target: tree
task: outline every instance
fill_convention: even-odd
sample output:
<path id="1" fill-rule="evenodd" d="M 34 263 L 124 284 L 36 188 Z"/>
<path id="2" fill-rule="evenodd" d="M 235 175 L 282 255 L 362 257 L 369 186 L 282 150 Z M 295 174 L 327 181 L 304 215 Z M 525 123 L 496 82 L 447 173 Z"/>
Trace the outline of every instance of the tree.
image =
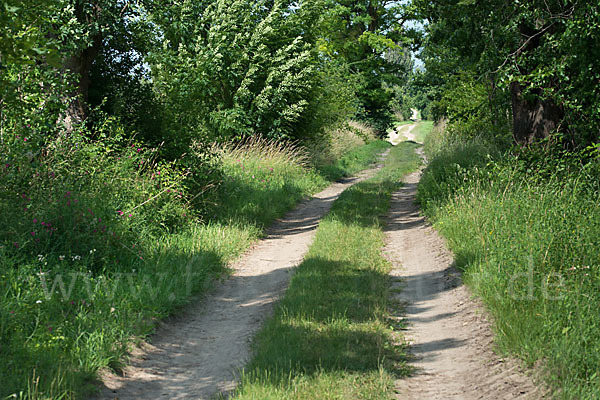
<path id="1" fill-rule="evenodd" d="M 160 97 L 170 114 L 166 121 L 180 132 L 182 136 L 208 136 L 213 139 L 230 138 L 259 133 L 271 138 L 294 138 L 298 136 L 299 123 L 305 116 L 313 97 L 316 80 L 316 55 L 311 33 L 314 9 L 294 8 L 286 1 L 253 1 L 243 0 L 229 1 L 217 0 L 203 8 L 185 1 L 176 5 L 177 11 L 162 13 L 167 18 L 160 21 L 165 34 L 161 50 L 151 57 L 152 77 Z M 172 33 L 174 19 L 180 34 Z M 172 43 L 169 38 L 177 38 L 177 43 Z"/>
<path id="2" fill-rule="evenodd" d="M 402 53 L 404 45 L 408 40 L 402 25 L 407 19 L 406 7 L 397 1 L 379 0 L 329 0 L 326 7 L 327 13 L 325 17 L 321 49 L 328 57 L 344 59 L 352 73 L 360 76 L 361 86 L 358 90 L 358 96 L 366 117 L 375 120 L 383 121 L 382 127 L 389 121 L 390 104 L 394 93 L 391 87 L 400 82 L 406 71 L 405 64 L 397 62 L 400 58 L 388 56 L 392 53 Z"/>
<path id="3" fill-rule="evenodd" d="M 600 35 L 599 6 L 595 2 L 572 1 L 557 1 L 508 2 L 497 0 L 483 2 L 450 0 L 434 1 L 415 0 L 414 4 L 427 22 L 427 38 L 425 50 L 427 69 L 441 77 L 454 75 L 468 69 L 488 86 L 491 105 L 500 111 L 492 111 L 498 118 L 507 104 L 511 109 L 514 141 L 525 146 L 558 131 L 569 133 L 573 145 L 598 138 L 598 111 L 593 101 L 595 90 L 591 87 L 589 77 L 599 75 L 598 59 L 593 43 Z M 503 93 L 510 93 L 510 104 L 503 103 L 506 97 Z M 581 124 L 583 119 L 593 124 Z"/>
<path id="4" fill-rule="evenodd" d="M 87 118 L 89 110 L 89 92 L 92 82 L 90 75 L 93 66 L 98 56 L 114 39 L 130 31 L 129 27 L 143 17 L 144 4 L 143 0 L 132 2 L 128 0 L 62 0 L 65 8 L 68 12 L 63 18 L 68 18 L 75 23 L 67 33 L 63 28 L 60 38 L 65 54 L 63 69 L 73 75 L 75 90 L 68 94 L 68 107 L 61 120 L 68 131 L 72 131 L 76 125 L 80 124 Z M 132 49 L 128 48 L 125 54 Z"/>

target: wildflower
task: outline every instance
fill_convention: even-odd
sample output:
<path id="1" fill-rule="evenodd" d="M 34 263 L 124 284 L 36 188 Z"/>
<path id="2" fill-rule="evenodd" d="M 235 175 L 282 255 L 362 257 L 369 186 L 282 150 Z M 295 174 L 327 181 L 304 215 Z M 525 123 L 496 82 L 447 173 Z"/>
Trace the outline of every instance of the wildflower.
<path id="1" fill-rule="evenodd" d="M 132 216 L 132 214 L 128 214 L 128 217 L 131 218 Z"/>
<path id="2" fill-rule="evenodd" d="M 124 213 L 123 211 L 119 210 L 117 212 L 118 215 L 122 216 Z"/>
<path id="3" fill-rule="evenodd" d="M 15 248 L 19 248 L 19 244 L 16 242 L 13 243 L 13 244 Z"/>
<path id="4" fill-rule="evenodd" d="M 15 314 L 15 311 L 11 310 L 10 313 L 11 314 Z"/>
<path id="5" fill-rule="evenodd" d="M 36 303 L 36 304 L 40 304 L 43 302 L 41 300 L 37 300 Z"/>
<path id="6" fill-rule="evenodd" d="M 169 189 L 168 188 L 166 192 L 169 193 L 172 191 Z"/>
<path id="7" fill-rule="evenodd" d="M 31 234 L 33 236 L 37 235 L 35 234 L 37 233 L 32 231 Z"/>
<path id="8" fill-rule="evenodd" d="M 27 142 L 28 140 L 28 138 L 24 138 L 24 142 Z"/>
<path id="9" fill-rule="evenodd" d="M 33 220 L 34 225 L 35 224 L 37 223 L 37 219 L 35 217 Z"/>
<path id="10" fill-rule="evenodd" d="M 273 172 L 273 168 L 271 166 L 270 171 L 271 172 Z"/>
<path id="11" fill-rule="evenodd" d="M 70 191 L 67 191 L 64 197 L 70 197 L 71 193 Z"/>
<path id="12" fill-rule="evenodd" d="M 141 152 L 142 149 L 141 148 L 137 148 L 137 151 L 138 153 Z"/>
<path id="13" fill-rule="evenodd" d="M 65 257 L 64 255 L 59 255 L 59 259 L 60 261 L 64 261 Z"/>
<path id="14" fill-rule="evenodd" d="M 67 200 L 66 204 L 69 208 L 71 204 L 70 200 Z"/>
<path id="15" fill-rule="evenodd" d="M 48 329 L 49 332 L 52 332 L 53 330 L 52 326 L 49 326 Z"/>
<path id="16" fill-rule="evenodd" d="M 42 261 L 44 260 L 44 256 L 40 254 L 38 256 L 38 261 Z"/>
<path id="17" fill-rule="evenodd" d="M 102 219 L 100 218 L 97 219 L 98 222 L 102 222 Z"/>

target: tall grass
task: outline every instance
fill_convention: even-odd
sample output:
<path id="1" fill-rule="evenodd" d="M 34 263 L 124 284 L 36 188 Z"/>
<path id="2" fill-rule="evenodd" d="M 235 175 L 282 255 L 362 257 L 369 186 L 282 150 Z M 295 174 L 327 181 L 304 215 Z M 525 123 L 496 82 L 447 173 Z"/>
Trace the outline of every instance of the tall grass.
<path id="1" fill-rule="evenodd" d="M 174 312 L 206 289 L 213 278 L 229 274 L 228 264 L 262 235 L 262 228 L 284 213 L 296 202 L 326 185 L 328 181 L 307 164 L 307 156 L 302 150 L 272 142 L 254 141 L 220 150 L 222 163 L 214 165 L 214 176 L 223 181 L 203 202 L 207 215 L 199 214 L 186 170 L 157 161 L 152 150 L 132 143 L 110 149 L 88 142 L 65 144 L 68 156 L 36 165 L 25 159 L 18 169 L 13 161 L 1 171 L 0 178 L 5 188 L 28 188 L 3 191 L 0 196 L 0 360 L 0 398 L 50 399 L 83 397 L 94 390 L 97 371 L 102 368 L 120 369 L 131 342 L 152 333 L 156 321 Z M 364 169 L 380 148 L 370 147 L 354 165 Z M 352 169 L 340 169 L 341 174 L 352 173 Z M 24 171 L 35 178 L 27 182 Z"/>
<path id="2" fill-rule="evenodd" d="M 390 265 L 381 255 L 384 237 L 381 218 L 388 210 L 391 193 L 399 187 L 400 178 L 419 164 L 413 144 L 405 143 L 391 150 L 384 167 L 374 178 L 358 184 L 344 192 L 334 204 L 331 211 L 320 223 L 314 242 L 305 259 L 295 272 L 285 296 L 274 315 L 265 325 L 254 341 L 254 357 L 250 363 L 234 398 L 239 399 L 335 399 L 355 398 L 374 399 L 393 398 L 394 377 L 407 373 L 405 353 L 397 344 L 394 328 L 398 328 L 389 318 L 391 299 L 389 276 Z"/>
<path id="3" fill-rule="evenodd" d="M 309 143 L 307 146 L 312 164 L 318 167 L 334 164 L 349 152 L 365 144 L 367 144 L 376 140 L 376 133 L 374 129 L 362 122 L 352 120 L 338 126 L 329 129 Z"/>
<path id="4" fill-rule="evenodd" d="M 517 153 L 502 153 L 491 144 L 476 140 L 466 143 L 448 144 L 434 153 L 419 187 L 419 199 L 427 214 L 449 242 L 459 267 L 463 269 L 465 282 L 481 297 L 494 316 L 498 345 L 501 350 L 516 355 L 529 364 L 540 364 L 557 398 L 590 399 L 600 398 L 600 248 L 600 157 L 589 153 L 583 158 L 562 154 L 558 157 L 546 154 L 531 156 L 533 149 Z"/>

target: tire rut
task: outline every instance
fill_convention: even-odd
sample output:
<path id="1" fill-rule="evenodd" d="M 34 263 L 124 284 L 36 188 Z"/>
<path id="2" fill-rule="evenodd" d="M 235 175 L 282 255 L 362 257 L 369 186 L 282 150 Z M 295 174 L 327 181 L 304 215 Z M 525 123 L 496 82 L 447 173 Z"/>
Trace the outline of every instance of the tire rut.
<path id="1" fill-rule="evenodd" d="M 207 399 L 220 393 L 226 394 L 235 388 L 240 371 L 251 356 L 249 346 L 251 339 L 271 312 L 276 301 L 284 294 L 294 269 L 302 260 L 312 241 L 319 222 L 342 192 L 351 186 L 373 175 L 381 166 L 381 164 L 354 177 L 335 183 L 301 204 L 267 231 L 267 237 L 256 244 L 232 266 L 235 272 L 232 277 L 222 282 L 216 282 L 206 298 L 187 308 L 183 313 L 160 324 L 156 334 L 150 338 L 151 343 L 144 343 L 132 353 L 130 365 L 125 368 L 122 375 L 107 373 L 102 377 L 103 382 L 100 397 L 104 399 Z M 386 156 L 387 152 L 380 156 L 380 161 Z"/>
<path id="2" fill-rule="evenodd" d="M 453 257 L 440 236 L 424 219 L 415 203 L 417 186 L 422 172 L 417 172 L 406 176 L 404 187 L 393 195 L 386 229 L 387 241 L 384 253 L 393 264 L 392 276 L 399 291 L 398 299 L 405 305 L 403 316 L 408 326 L 404 333 L 409 345 L 414 371 L 412 376 L 396 380 L 398 399 L 462 399 L 536 399 L 544 397 L 544 391 L 533 383 L 532 379 L 523 372 L 518 362 L 500 357 L 493 352 L 493 336 L 488 319 L 482 305 L 473 297 L 462 283 L 460 273 L 454 268 Z"/>

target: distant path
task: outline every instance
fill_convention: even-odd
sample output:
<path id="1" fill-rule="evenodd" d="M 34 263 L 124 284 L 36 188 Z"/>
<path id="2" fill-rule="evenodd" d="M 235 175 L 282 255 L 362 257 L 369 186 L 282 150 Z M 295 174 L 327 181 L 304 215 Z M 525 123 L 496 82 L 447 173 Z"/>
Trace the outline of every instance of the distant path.
<path id="1" fill-rule="evenodd" d="M 388 134 L 387 141 L 394 146 L 396 146 L 402 142 L 407 141 L 412 141 L 416 142 L 416 135 L 411 132 L 416 128 L 416 123 L 411 124 L 401 125 Z"/>
<path id="2" fill-rule="evenodd" d="M 412 115 L 411 120 L 416 121 L 419 119 L 418 116 L 418 110 L 414 108 L 412 108 L 411 111 L 412 111 Z"/>
<path id="3" fill-rule="evenodd" d="M 416 369 L 414 376 L 397 380 L 398 399 L 426 400 L 431 399 L 450 400 L 495 399 L 537 399 L 542 397 L 541 390 L 536 388 L 531 379 L 522 373 L 517 363 L 499 358 L 493 351 L 493 335 L 481 305 L 472 299 L 470 293 L 462 284 L 460 274 L 454 269 L 452 256 L 435 230 L 427 224 L 414 203 L 420 171 L 405 177 L 406 185 L 393 195 L 387 230 L 386 257 L 392 261 L 394 269 L 391 275 L 397 279 L 396 286 L 400 289 L 399 300 L 406 304 L 405 315 L 408 328 L 404 334 L 411 344 L 410 351 L 414 357 L 412 364 Z"/>
<path id="4" fill-rule="evenodd" d="M 151 338 L 152 344 L 145 344 L 135 354 L 130 366 L 124 372 L 124 376 L 109 374 L 103 378 L 104 386 L 101 397 L 105 399 L 208 399 L 218 393 L 228 392 L 235 388 L 238 372 L 249 359 L 249 341 L 260 327 L 264 319 L 270 315 L 274 303 L 284 293 L 294 268 L 304 257 L 312 241 L 319 221 L 330 208 L 332 204 L 345 189 L 374 174 L 378 167 L 362 172 L 359 176 L 332 185 L 303 204 L 269 229 L 267 238 L 261 241 L 243 256 L 233 267 L 236 272 L 231 278 L 221 283 L 215 283 L 215 287 L 207 298 L 188 308 L 185 313 L 162 324 L 156 335 Z"/>

